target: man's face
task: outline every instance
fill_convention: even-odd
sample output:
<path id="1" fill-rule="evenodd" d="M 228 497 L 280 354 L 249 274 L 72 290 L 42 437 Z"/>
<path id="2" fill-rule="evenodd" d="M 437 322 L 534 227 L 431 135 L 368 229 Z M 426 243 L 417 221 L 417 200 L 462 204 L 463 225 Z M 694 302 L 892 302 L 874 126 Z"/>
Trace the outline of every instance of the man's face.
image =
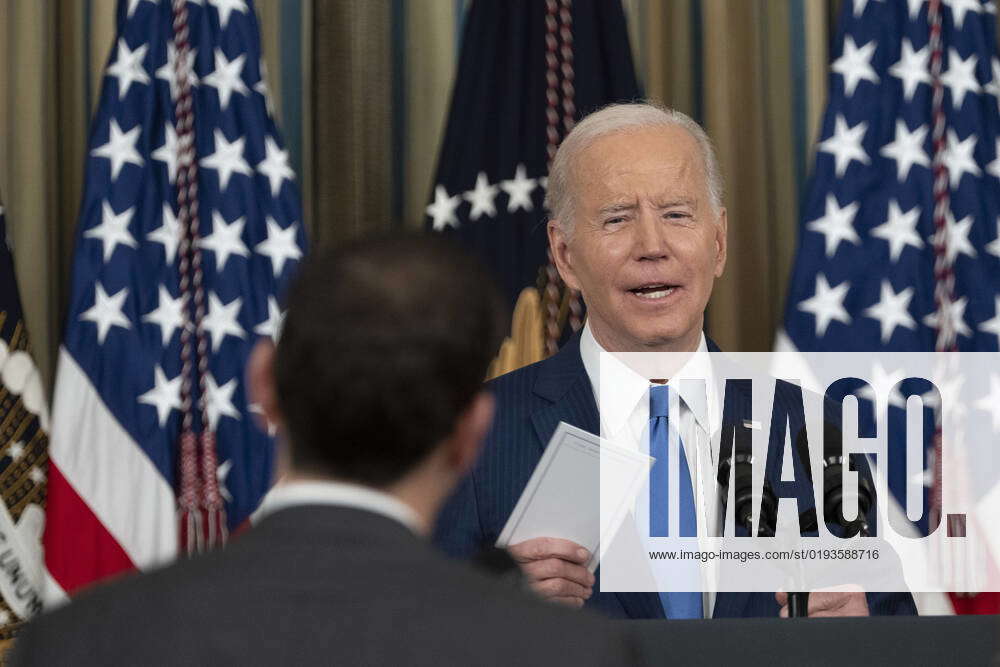
<path id="1" fill-rule="evenodd" d="M 568 238 L 556 220 L 549 223 L 549 239 L 560 274 L 568 285 L 581 291 L 587 305 L 589 322 L 597 340 L 609 351 L 692 351 L 699 345 L 704 313 L 716 277 L 721 276 L 726 260 L 726 211 L 712 212 L 704 165 L 695 139 L 679 126 L 630 129 L 608 135 L 593 142 L 577 156 L 569 175 L 575 217 Z"/>

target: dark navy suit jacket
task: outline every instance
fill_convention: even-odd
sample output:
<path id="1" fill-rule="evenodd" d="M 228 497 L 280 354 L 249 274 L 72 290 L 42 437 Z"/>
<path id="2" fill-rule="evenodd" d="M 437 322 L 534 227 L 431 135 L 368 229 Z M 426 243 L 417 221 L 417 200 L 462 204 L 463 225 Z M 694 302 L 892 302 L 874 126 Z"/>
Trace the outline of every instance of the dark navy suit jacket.
<path id="1" fill-rule="evenodd" d="M 555 356 L 499 377 L 488 383 L 497 398 L 495 420 L 477 464 L 447 503 L 439 518 L 434 537 L 436 543 L 448 554 L 465 559 L 494 544 L 534 470 L 550 438 L 561 420 L 595 434 L 599 432 L 599 415 L 590 381 L 583 364 L 577 334 Z M 587 607 L 611 617 L 639 619 L 665 618 L 657 593 L 605 593 L 599 591 L 600 573 L 598 569 L 594 594 L 586 603 Z M 712 617 L 761 617 L 778 615 L 779 607 L 772 593 L 718 593 Z M 868 593 L 871 614 L 912 614 L 916 611 L 911 595 Z M 815 505 L 810 492 L 799 497 L 802 509 Z M 777 471 L 766 471 L 767 479 L 781 479 L 779 466 Z M 710 351 L 718 351 L 718 347 L 709 341 Z"/>

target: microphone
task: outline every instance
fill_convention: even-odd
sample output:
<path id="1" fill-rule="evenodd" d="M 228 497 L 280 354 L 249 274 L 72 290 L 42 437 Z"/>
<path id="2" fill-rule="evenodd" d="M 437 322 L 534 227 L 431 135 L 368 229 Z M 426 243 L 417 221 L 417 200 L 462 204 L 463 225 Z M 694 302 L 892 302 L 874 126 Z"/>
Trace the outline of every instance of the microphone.
<path id="1" fill-rule="evenodd" d="M 859 474 L 857 488 L 855 494 L 857 501 L 857 518 L 853 521 L 848 521 L 843 515 L 844 497 L 844 474 L 843 435 L 841 430 L 832 424 L 824 421 L 823 482 L 823 510 L 824 520 L 828 523 L 840 526 L 846 530 L 844 537 L 851 537 L 859 533 L 863 536 L 870 536 L 870 531 L 866 516 L 875 503 L 875 490 L 869 477 Z M 804 426 L 799 432 L 796 439 L 796 449 L 801 460 L 808 462 L 809 458 L 806 430 Z M 813 481 L 810 465 L 805 467 L 809 481 Z"/>
<path id="2" fill-rule="evenodd" d="M 846 520 L 843 514 L 844 497 L 843 470 L 843 435 L 840 429 L 824 420 L 824 432 L 823 473 L 824 487 L 823 500 L 824 520 L 829 523 L 841 526 L 846 530 L 845 538 L 859 533 L 864 536 L 869 536 L 867 513 L 874 503 L 874 491 L 870 479 L 860 474 L 856 494 L 857 498 L 858 518 L 853 521 Z M 808 617 L 808 592 L 789 592 L 788 597 L 789 617 Z M 813 483 L 806 430 L 804 425 L 797 434 L 795 447 L 809 480 Z M 806 516 L 809 529 L 819 528 L 816 509 L 804 511 L 801 516 Z"/>
<path id="3" fill-rule="evenodd" d="M 718 478 L 724 503 L 728 501 L 730 477 L 730 471 L 733 470 L 734 506 L 734 516 L 737 524 L 745 527 L 749 534 L 753 535 L 753 481 L 752 454 L 737 454 L 728 458 L 719 467 Z M 761 496 L 761 514 L 758 526 L 758 536 L 774 537 L 776 524 L 777 500 L 769 482 L 764 480 Z"/>

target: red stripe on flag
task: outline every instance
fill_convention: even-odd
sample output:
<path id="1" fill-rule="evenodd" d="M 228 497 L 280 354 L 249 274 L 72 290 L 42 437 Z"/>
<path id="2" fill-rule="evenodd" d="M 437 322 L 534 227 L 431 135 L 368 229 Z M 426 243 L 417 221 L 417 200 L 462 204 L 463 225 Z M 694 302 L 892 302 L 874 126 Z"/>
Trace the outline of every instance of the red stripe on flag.
<path id="1" fill-rule="evenodd" d="M 1000 593 L 994 592 L 987 592 L 972 596 L 957 595 L 953 593 L 949 594 L 952 603 L 955 609 L 955 613 L 963 615 L 976 614 L 995 614 L 1000 613 Z"/>
<path id="2" fill-rule="evenodd" d="M 54 463 L 50 461 L 48 477 L 48 488 L 46 514 L 46 524 L 43 540 L 46 566 L 53 577 L 67 593 L 72 593 L 83 586 L 122 572 L 136 569 L 126 553 L 62 474 Z"/>

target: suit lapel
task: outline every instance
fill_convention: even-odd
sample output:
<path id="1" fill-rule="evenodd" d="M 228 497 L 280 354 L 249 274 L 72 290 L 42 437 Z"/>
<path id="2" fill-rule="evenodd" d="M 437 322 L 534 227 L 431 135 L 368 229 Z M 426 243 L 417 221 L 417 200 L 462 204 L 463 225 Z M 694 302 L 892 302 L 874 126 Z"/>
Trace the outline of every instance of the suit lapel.
<path id="1" fill-rule="evenodd" d="M 548 404 L 534 411 L 531 416 L 539 450 L 543 451 L 561 421 L 595 434 L 600 434 L 600 420 L 591 382 L 586 372 L 580 353 L 580 333 L 576 332 L 560 351 L 543 364 L 533 389 L 535 394 L 545 399 Z M 662 606 L 657 593 L 614 593 L 629 619 L 664 618 Z"/>

